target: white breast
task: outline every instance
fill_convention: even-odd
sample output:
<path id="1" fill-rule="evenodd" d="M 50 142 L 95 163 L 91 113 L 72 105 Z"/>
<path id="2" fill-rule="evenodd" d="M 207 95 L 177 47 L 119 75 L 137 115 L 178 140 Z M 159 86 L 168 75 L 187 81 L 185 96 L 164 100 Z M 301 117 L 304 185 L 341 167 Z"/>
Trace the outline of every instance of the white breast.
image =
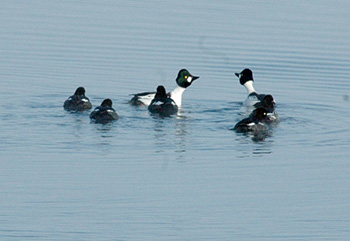
<path id="1" fill-rule="evenodd" d="M 175 104 L 179 107 L 181 107 L 182 101 L 182 95 L 185 90 L 185 88 L 179 86 L 174 89 L 174 90 L 170 92 L 170 98 L 174 100 Z"/>

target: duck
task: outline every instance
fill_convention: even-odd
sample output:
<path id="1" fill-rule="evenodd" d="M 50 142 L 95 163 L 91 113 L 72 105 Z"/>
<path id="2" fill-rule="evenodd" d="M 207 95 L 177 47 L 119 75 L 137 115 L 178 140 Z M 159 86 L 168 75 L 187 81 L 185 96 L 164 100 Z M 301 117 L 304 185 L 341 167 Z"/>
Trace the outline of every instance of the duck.
<path id="1" fill-rule="evenodd" d="M 112 100 L 110 99 L 104 99 L 100 106 L 96 107 L 90 114 L 90 119 L 96 122 L 97 123 L 107 123 L 114 120 L 117 120 L 119 117 L 115 110 L 112 107 Z"/>
<path id="2" fill-rule="evenodd" d="M 82 111 L 87 110 L 92 108 L 92 105 L 88 97 L 85 96 L 85 88 L 83 87 L 78 87 L 75 92 L 74 95 L 71 96 L 65 101 L 63 106 L 65 110 L 72 111 Z"/>
<path id="3" fill-rule="evenodd" d="M 173 99 L 170 98 L 166 93 L 165 87 L 161 85 L 157 87 L 157 90 L 154 99 L 153 99 L 148 107 L 148 109 L 151 113 L 158 114 L 163 117 L 169 116 L 177 113 L 178 111 L 178 107 Z"/>
<path id="4" fill-rule="evenodd" d="M 171 98 L 179 108 L 181 107 L 182 103 L 182 97 L 183 93 L 186 89 L 187 88 L 192 85 L 193 81 L 199 78 L 199 76 L 194 76 L 186 69 L 181 69 L 178 73 L 176 80 L 177 85 L 174 90 L 173 90 L 167 94 L 169 98 Z M 156 92 L 142 92 L 144 93 L 133 94 L 133 96 L 129 103 L 134 106 L 148 106 L 150 105 L 152 100 L 155 98 Z"/>
<path id="5" fill-rule="evenodd" d="M 272 95 L 268 94 L 264 96 L 264 97 L 261 101 L 255 104 L 254 103 L 254 108 L 257 108 L 262 107 L 266 109 L 267 113 L 267 121 L 270 122 L 278 122 L 280 119 L 276 111 L 275 110 L 275 101 Z"/>
<path id="6" fill-rule="evenodd" d="M 270 113 L 274 112 L 275 108 L 275 102 L 273 96 L 269 94 L 268 94 L 266 95 L 265 95 L 261 101 L 255 104 L 254 105 L 255 108 L 263 107 L 268 111 L 266 112 Z"/>
<path id="7" fill-rule="evenodd" d="M 267 119 L 267 111 L 264 107 L 260 107 L 256 109 L 255 109 L 249 117 L 245 118 L 237 123 L 234 127 L 233 130 L 234 130 L 241 133 L 248 132 L 252 132 L 254 133 L 267 131 L 268 130 L 268 126 L 266 125 Z"/>
<path id="8" fill-rule="evenodd" d="M 254 88 L 253 84 L 254 80 L 253 77 L 253 73 L 250 69 L 246 68 L 247 69 L 243 69 L 240 73 L 235 73 L 235 75 L 239 78 L 240 84 L 244 86 L 246 88 L 248 95 L 244 102 L 243 103 L 244 106 L 252 106 L 259 102 L 263 99 L 265 95 L 263 94 L 258 94 Z"/>

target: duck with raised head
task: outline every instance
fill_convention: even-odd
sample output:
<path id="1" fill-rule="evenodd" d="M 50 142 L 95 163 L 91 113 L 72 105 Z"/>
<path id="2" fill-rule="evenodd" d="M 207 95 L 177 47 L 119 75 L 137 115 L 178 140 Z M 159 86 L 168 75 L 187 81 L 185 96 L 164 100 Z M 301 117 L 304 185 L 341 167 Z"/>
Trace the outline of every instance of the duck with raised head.
<path id="1" fill-rule="evenodd" d="M 85 96 L 85 91 L 84 87 L 78 87 L 75 92 L 74 95 L 70 96 L 64 103 L 63 108 L 70 111 L 82 111 L 87 110 L 92 108 L 92 105 L 88 97 Z"/>
<path id="2" fill-rule="evenodd" d="M 253 72 L 249 69 L 244 69 L 239 73 L 235 73 L 235 75 L 239 78 L 240 84 L 244 86 L 246 88 L 248 96 L 247 97 L 243 103 L 243 105 L 248 106 L 252 106 L 257 103 L 261 101 L 264 97 L 266 95 L 262 94 L 258 94 L 255 89 L 253 84 L 254 82 L 253 76 Z"/>
<path id="3" fill-rule="evenodd" d="M 172 91 L 167 94 L 167 96 L 173 100 L 178 107 L 181 107 L 182 103 L 182 97 L 183 93 L 193 82 L 195 80 L 199 78 L 198 76 L 194 76 L 186 69 L 181 69 L 178 73 L 178 75 L 176 79 L 177 87 Z M 144 93 L 133 94 L 133 98 L 128 102 L 132 105 L 139 106 L 148 106 L 150 105 L 152 100 L 155 98 L 156 92 L 142 92 Z"/>
<path id="4" fill-rule="evenodd" d="M 105 99 L 101 104 L 101 105 L 95 108 L 90 114 L 90 118 L 94 121 L 98 123 L 106 123 L 118 119 L 118 115 L 116 112 L 112 107 L 112 100 L 110 99 Z"/>
<path id="5" fill-rule="evenodd" d="M 155 113 L 158 114 L 163 117 L 172 115 L 177 113 L 178 111 L 178 107 L 174 101 L 170 98 L 168 96 L 164 87 L 164 86 L 161 85 L 157 87 L 157 91 L 155 96 L 148 108 L 151 113 Z"/>

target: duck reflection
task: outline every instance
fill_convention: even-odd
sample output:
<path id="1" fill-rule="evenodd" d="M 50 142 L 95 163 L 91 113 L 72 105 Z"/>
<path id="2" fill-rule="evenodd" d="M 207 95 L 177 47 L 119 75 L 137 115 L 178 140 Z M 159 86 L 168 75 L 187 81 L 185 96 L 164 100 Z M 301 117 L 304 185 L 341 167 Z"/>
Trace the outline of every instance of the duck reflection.
<path id="1" fill-rule="evenodd" d="M 250 133 L 243 133 L 236 138 L 237 143 L 235 144 L 238 149 L 239 153 L 237 156 L 239 158 L 244 158 L 254 156 L 263 156 L 268 155 L 273 153 L 273 139 L 269 138 L 267 140 L 265 135 L 271 136 L 271 132 L 267 133 L 263 133 L 265 134 L 259 133 L 258 135 Z"/>
<path id="2" fill-rule="evenodd" d="M 188 118 L 181 113 L 181 110 L 177 115 L 171 118 L 154 118 L 154 138 L 155 152 L 159 154 L 161 153 L 165 155 L 165 160 L 168 161 L 172 159 L 181 162 L 185 159 L 187 136 L 188 135 L 187 124 Z"/>

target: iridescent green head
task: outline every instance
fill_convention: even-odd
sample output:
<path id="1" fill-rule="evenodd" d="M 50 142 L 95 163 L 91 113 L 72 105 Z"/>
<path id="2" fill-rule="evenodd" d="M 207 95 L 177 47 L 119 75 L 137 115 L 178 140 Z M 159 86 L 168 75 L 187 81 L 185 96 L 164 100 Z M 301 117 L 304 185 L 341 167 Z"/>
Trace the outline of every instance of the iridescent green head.
<path id="1" fill-rule="evenodd" d="M 189 71 L 185 69 L 181 69 L 178 74 L 178 75 L 176 79 L 177 84 L 181 87 L 186 88 L 191 85 L 193 81 L 199 78 L 199 76 L 195 76 L 191 75 Z"/>

